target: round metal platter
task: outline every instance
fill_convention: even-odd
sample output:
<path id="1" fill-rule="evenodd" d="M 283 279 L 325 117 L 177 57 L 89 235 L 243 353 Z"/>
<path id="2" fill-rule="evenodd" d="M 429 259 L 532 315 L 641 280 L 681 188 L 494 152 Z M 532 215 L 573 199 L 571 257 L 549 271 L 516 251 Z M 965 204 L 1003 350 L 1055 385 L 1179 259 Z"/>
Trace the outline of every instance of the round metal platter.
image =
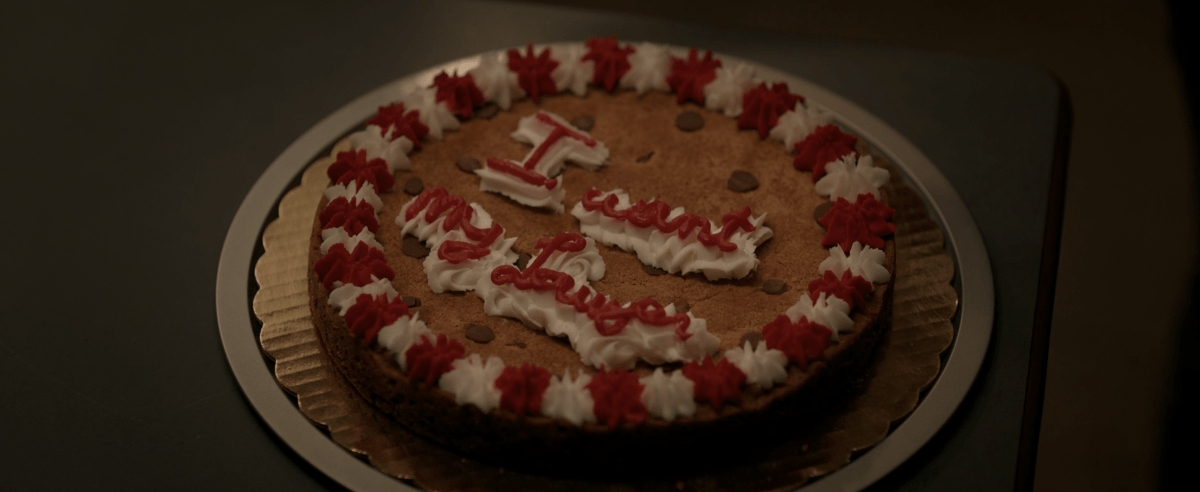
<path id="1" fill-rule="evenodd" d="M 216 304 L 220 333 L 230 367 L 251 404 L 276 434 L 311 465 L 350 490 L 415 490 L 410 486 L 379 471 L 339 446 L 305 417 L 276 382 L 271 365 L 265 362 L 253 327 L 252 298 L 257 245 L 273 209 L 295 179 L 318 154 L 384 106 L 412 88 L 429 86 L 440 71 L 464 73 L 479 64 L 481 54 L 427 69 L 379 87 L 335 111 L 299 137 L 266 170 L 243 201 L 226 235 L 218 269 Z M 880 443 L 838 470 L 803 487 L 806 492 L 861 490 L 891 472 L 925 445 L 948 420 L 966 396 L 984 360 L 992 330 L 994 303 L 992 272 L 982 237 L 962 200 L 934 164 L 903 135 L 863 109 L 828 90 L 801 78 L 750 62 L 763 81 L 786 81 L 791 89 L 831 110 L 837 123 L 867 140 L 875 150 L 890 158 L 902 172 L 906 181 L 923 196 L 931 218 L 940 224 L 945 232 L 946 250 L 956 263 L 955 284 L 959 297 L 959 310 L 954 321 L 957 336 L 944 357 L 942 371 L 915 410 Z M 722 60 L 743 61 L 735 57 L 718 55 Z"/>

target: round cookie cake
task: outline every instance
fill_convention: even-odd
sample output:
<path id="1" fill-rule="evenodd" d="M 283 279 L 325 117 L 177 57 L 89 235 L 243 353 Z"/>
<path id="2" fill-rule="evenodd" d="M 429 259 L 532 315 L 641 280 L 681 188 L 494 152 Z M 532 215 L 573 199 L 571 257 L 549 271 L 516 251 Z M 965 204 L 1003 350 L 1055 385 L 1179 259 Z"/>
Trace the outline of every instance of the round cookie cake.
<path id="1" fill-rule="evenodd" d="M 829 113 L 780 84 L 756 80 L 750 66 L 723 63 L 711 53 L 595 38 L 583 44 L 525 48 L 488 56 L 466 74 L 439 74 L 431 86 L 402 95 L 333 149 L 329 186 L 314 219 L 309 277 L 312 315 L 319 339 L 336 368 L 367 401 L 408 428 L 470 456 L 514 466 L 546 470 L 630 470 L 654 460 L 720 455 L 721 444 L 764 440 L 830 409 L 869 368 L 870 356 L 888 329 L 895 255 L 885 170 L 874 166 L 867 144 L 833 126 Z"/>

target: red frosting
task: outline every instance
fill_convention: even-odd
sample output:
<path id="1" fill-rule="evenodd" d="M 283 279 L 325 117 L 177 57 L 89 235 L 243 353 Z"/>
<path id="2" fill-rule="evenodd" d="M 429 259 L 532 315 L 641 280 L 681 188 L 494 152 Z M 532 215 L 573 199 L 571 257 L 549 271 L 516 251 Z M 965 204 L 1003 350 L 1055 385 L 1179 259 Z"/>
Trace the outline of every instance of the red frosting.
<path id="1" fill-rule="evenodd" d="M 491 251 L 489 248 L 480 246 L 467 242 L 449 240 L 442 242 L 438 249 L 438 257 L 452 264 L 458 264 L 468 260 L 476 260 L 487 256 Z"/>
<path id="2" fill-rule="evenodd" d="M 894 209 L 876 200 L 872 194 L 859 194 L 854 204 L 840 197 L 832 203 L 832 207 L 818 222 L 828 230 L 822 241 L 822 245 L 828 247 L 836 244 L 841 246 L 843 250 L 848 253 L 854 241 L 875 248 L 882 249 L 885 243 L 882 237 L 895 232 L 895 225 L 888 221 L 894 213 Z"/>
<path id="3" fill-rule="evenodd" d="M 318 215 L 323 229 L 337 227 L 343 228 L 351 235 L 357 235 L 364 227 L 375 233 L 379 226 L 374 207 L 365 201 L 355 201 L 353 205 L 346 197 L 338 197 L 327 204 L 326 208 Z"/>
<path id="4" fill-rule="evenodd" d="M 386 162 L 380 158 L 368 159 L 365 149 L 356 151 L 339 152 L 334 163 L 327 169 L 327 174 L 332 181 L 344 185 L 348 185 L 352 182 L 357 182 L 360 187 L 369 182 L 373 185 L 377 193 L 389 191 L 394 183 L 394 177 L 388 169 Z"/>
<path id="5" fill-rule="evenodd" d="M 631 67 L 627 57 L 636 51 L 632 46 L 620 47 L 615 36 L 611 36 L 606 38 L 592 37 L 586 43 L 589 52 L 583 57 L 582 61 L 595 61 L 595 69 L 592 84 L 601 85 L 609 92 L 613 92 L 619 80 Z"/>
<path id="6" fill-rule="evenodd" d="M 720 60 L 714 60 L 712 51 L 707 51 L 703 58 L 697 58 L 698 52 L 697 48 L 691 48 L 687 60 L 672 57 L 672 67 L 667 79 L 668 84 L 677 95 L 677 103 L 681 104 L 690 99 L 703 106 L 705 100 L 703 92 L 704 87 L 716 78 L 715 70 L 722 65 Z"/>
<path id="7" fill-rule="evenodd" d="M 518 82 L 521 88 L 528 92 L 532 100 L 537 103 L 541 94 L 554 95 L 556 91 L 556 86 L 551 76 L 551 72 L 558 66 L 558 62 L 550 58 L 550 48 L 545 49 L 538 55 L 534 55 L 532 42 L 527 47 L 525 56 L 521 55 L 519 50 L 511 49 L 507 52 L 509 69 L 518 75 Z"/>
<path id="8" fill-rule="evenodd" d="M 358 296 L 354 305 L 347 309 L 344 318 L 353 334 L 363 337 L 367 343 L 374 341 L 378 333 L 382 328 L 392 324 L 401 316 L 410 316 L 410 312 L 400 296 L 396 296 L 390 303 L 387 299 L 387 294 L 382 294 L 375 296 L 365 293 Z"/>
<path id="9" fill-rule="evenodd" d="M 828 163 L 841 158 L 853 152 L 857 140 L 856 136 L 841 132 L 836 126 L 830 124 L 817 127 L 814 132 L 801 141 L 795 143 L 796 156 L 793 163 L 797 170 L 813 172 L 813 182 L 818 180 L 825 175 L 825 168 Z"/>
<path id="10" fill-rule="evenodd" d="M 497 389 L 501 391 L 500 407 L 520 415 L 526 413 L 539 414 L 544 393 L 550 383 L 551 375 L 545 368 L 529 363 L 525 363 L 518 367 L 509 366 L 505 368 L 494 384 Z"/>
<path id="11" fill-rule="evenodd" d="M 707 401 L 718 410 L 724 401 L 736 402 L 740 401 L 742 392 L 740 387 L 745 381 L 747 376 L 738 368 L 726 359 L 722 359 L 720 363 L 714 364 L 709 356 L 705 356 L 703 361 L 693 361 L 682 368 L 683 374 L 694 383 L 693 392 L 695 399 L 699 401 Z"/>
<path id="12" fill-rule="evenodd" d="M 562 233 L 552 238 L 541 238 L 536 245 L 541 251 L 536 259 L 522 272 L 512 265 L 503 265 L 494 269 L 491 274 L 491 281 L 497 285 L 511 284 L 520 290 L 555 291 L 556 302 L 573 306 L 577 312 L 584 313 L 592 320 L 598 332 L 604 337 L 621 333 L 631 320 L 636 319 L 650 326 L 676 326 L 675 333 L 681 340 L 687 340 L 692 335 L 686 332 L 691 320 L 686 313 L 667 315 L 662 305 L 653 299 L 647 298 L 623 307 L 621 302 L 593 291 L 586 285 L 571 293 L 575 286 L 575 279 L 565 273 L 540 267 L 554 251 L 579 252 L 586 246 L 586 241 L 580 234 Z"/>
<path id="13" fill-rule="evenodd" d="M 797 102 L 804 102 L 804 97 L 789 92 L 787 83 L 774 83 L 769 90 L 764 82 L 757 87 L 743 94 L 743 111 L 738 120 L 738 128 L 757 128 L 760 138 L 766 138 L 770 130 L 777 125 L 779 116 L 785 112 L 793 110 Z"/>
<path id="14" fill-rule="evenodd" d="M 428 127 L 419 121 L 419 110 L 412 110 L 405 113 L 404 103 L 394 103 L 389 105 L 379 107 L 377 115 L 367 120 L 367 124 L 380 126 L 386 136 L 389 127 L 392 128 L 392 140 L 404 136 L 411 140 L 416 150 L 421 150 L 421 139 L 429 133 Z"/>
<path id="15" fill-rule="evenodd" d="M 486 163 L 487 167 L 503 174 L 512 175 L 525 182 L 535 186 L 543 186 L 548 189 L 553 189 L 558 183 L 557 179 L 551 179 L 544 176 L 531 169 L 510 161 L 493 157 L 488 157 Z"/>
<path id="16" fill-rule="evenodd" d="M 797 363 L 802 368 L 807 368 L 807 361 L 821 357 L 829 342 L 833 331 L 822 325 L 809 321 L 802 315 L 798 323 L 794 323 L 785 315 L 780 315 L 774 320 L 763 327 L 763 340 L 768 349 L 776 349 L 784 353 L 790 361 Z"/>
<path id="17" fill-rule="evenodd" d="M 562 124 L 557 121 L 548 114 L 544 113 L 538 113 L 534 118 L 539 122 L 553 127 L 551 131 L 542 143 L 538 145 L 525 161 L 524 167 L 531 170 L 535 169 L 537 165 L 546 152 L 556 143 L 561 139 L 565 137 L 578 140 L 590 147 L 596 147 L 597 141 Z"/>
<path id="18" fill-rule="evenodd" d="M 431 87 L 437 87 L 436 102 L 445 102 L 448 108 L 464 118 L 470 117 L 475 107 L 482 105 L 485 101 L 483 94 L 474 82 L 473 75 L 469 74 L 460 76 L 456 74 L 451 75 L 443 71 L 436 76 Z"/>
<path id="19" fill-rule="evenodd" d="M 722 219 L 722 229 L 715 233 L 710 230 L 711 221 L 707 218 L 686 212 L 669 221 L 667 219 L 673 209 L 669 204 L 656 200 L 649 202 L 640 200 L 625 210 L 615 210 L 620 199 L 614 194 L 610 194 L 602 201 L 595 200 L 603 193 L 598 190 L 592 189 L 584 193 L 582 203 L 585 210 L 592 211 L 599 209 L 605 216 L 619 220 L 627 221 L 638 227 L 656 227 L 661 233 L 668 234 L 678 231 L 679 239 L 686 239 L 698 226 L 701 230 L 697 235 L 697 241 L 708 247 L 717 246 L 721 251 L 728 252 L 736 251 L 739 247 L 728 240 L 739 230 L 751 232 L 757 229 L 748 221 L 751 211 L 748 206 L 739 211 L 725 214 Z"/>
<path id="20" fill-rule="evenodd" d="M 405 211 L 405 221 L 413 220 L 421 211 L 426 211 L 424 219 L 427 223 L 434 223 L 441 215 L 446 214 L 442 227 L 444 231 L 448 232 L 459 227 L 470 240 L 483 247 L 488 247 L 498 238 L 504 234 L 504 228 L 497 224 L 487 229 L 480 229 L 469 223 L 475 211 L 461 196 L 449 194 L 446 189 L 439 187 L 432 187 L 426 189 L 410 203 Z"/>
<path id="21" fill-rule="evenodd" d="M 426 385 L 433 385 L 440 376 L 451 369 L 454 361 L 463 357 L 465 352 L 464 348 L 458 341 L 448 337 L 444 334 L 438 334 L 435 343 L 431 343 L 428 337 L 421 337 L 420 341 L 409 348 L 405 353 L 410 381 L 414 382 L 423 380 Z"/>
<path id="22" fill-rule="evenodd" d="M 843 274 L 840 280 L 833 271 L 826 270 L 822 278 L 815 280 L 808 285 L 809 297 L 815 302 L 818 298 L 820 293 L 825 293 L 829 296 L 837 297 L 847 302 L 852 310 L 857 305 L 861 306 L 865 304 L 864 297 L 872 291 L 872 285 L 862 277 L 853 275 L 848 268 Z"/>
<path id="23" fill-rule="evenodd" d="M 314 266 L 315 271 L 321 279 L 326 289 L 333 289 L 334 282 L 338 281 L 357 286 L 364 286 L 373 282 L 372 275 L 378 279 L 392 279 L 395 275 L 393 270 L 387 263 L 383 252 L 360 242 L 351 254 L 342 243 L 334 244 L 325 256 L 319 259 Z"/>
<path id="24" fill-rule="evenodd" d="M 637 374 L 622 370 L 612 371 L 602 370 L 592 375 L 591 381 L 586 385 L 592 396 L 594 403 L 593 412 L 599 421 L 607 424 L 610 429 L 614 428 L 623 421 L 635 424 L 640 424 L 647 418 L 647 412 L 641 400 L 643 386 L 640 382 Z"/>

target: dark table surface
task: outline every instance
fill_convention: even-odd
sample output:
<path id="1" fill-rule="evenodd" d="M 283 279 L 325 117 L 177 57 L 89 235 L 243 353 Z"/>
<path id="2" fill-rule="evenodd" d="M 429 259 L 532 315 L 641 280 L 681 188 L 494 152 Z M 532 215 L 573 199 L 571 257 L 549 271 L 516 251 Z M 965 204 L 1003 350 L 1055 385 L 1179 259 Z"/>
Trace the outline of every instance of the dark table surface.
<path id="1" fill-rule="evenodd" d="M 879 486 L 909 490 L 1011 490 L 1016 480 L 1031 351 L 1044 336 L 1034 326 L 1048 321 L 1044 249 L 1056 253 L 1059 181 L 1052 178 L 1063 96 L 1053 78 L 1035 66 L 886 47 L 750 33 L 630 16 L 520 4 L 425 2 L 334 4 L 87 4 L 6 6 L 3 23 L 5 143 L 10 199 L 3 250 L 9 282 L 2 297 L 4 325 L 0 333 L 0 416 L 6 441 L 0 448 L 0 482 L 22 489 L 118 488 L 125 490 L 315 490 L 336 486 L 295 456 L 260 420 L 232 376 L 222 348 L 213 303 L 217 265 L 226 232 L 244 196 L 274 158 L 322 117 L 377 86 L 426 67 L 476 53 L 532 42 L 579 40 L 593 34 L 615 34 L 623 39 L 703 46 L 800 75 L 851 100 L 902 132 L 938 166 L 962 197 L 986 241 L 996 287 L 995 329 L 985 365 L 962 407 L 932 442 Z"/>

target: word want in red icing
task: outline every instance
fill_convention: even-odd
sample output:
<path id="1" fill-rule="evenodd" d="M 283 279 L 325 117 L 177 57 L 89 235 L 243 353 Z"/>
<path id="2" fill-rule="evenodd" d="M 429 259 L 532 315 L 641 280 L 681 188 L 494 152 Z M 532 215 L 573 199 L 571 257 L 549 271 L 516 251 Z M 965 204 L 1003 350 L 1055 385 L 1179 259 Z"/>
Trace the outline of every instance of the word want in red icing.
<path id="1" fill-rule="evenodd" d="M 373 342 L 381 329 L 393 323 L 402 316 L 411 316 L 407 306 L 403 301 L 400 296 L 396 296 L 392 301 L 388 302 L 386 294 L 375 296 L 365 293 L 358 296 L 354 305 L 346 311 L 344 318 L 352 334 L 362 336 L 367 343 Z"/>
<path id="2" fill-rule="evenodd" d="M 708 400 L 714 409 L 719 409 L 724 401 L 736 402 L 740 401 L 742 393 L 740 387 L 745 381 L 748 376 L 726 359 L 722 359 L 720 363 L 714 364 L 709 356 L 705 356 L 702 361 L 693 361 L 682 368 L 684 376 L 694 383 L 693 392 L 696 400 Z"/>
<path id="3" fill-rule="evenodd" d="M 326 255 L 319 259 L 314 266 L 314 270 L 322 280 L 325 289 L 333 289 L 335 281 L 357 286 L 364 286 L 372 283 L 376 279 L 392 279 L 395 275 L 391 267 L 386 263 L 386 259 L 382 251 L 369 246 L 364 242 L 360 242 L 355 248 L 353 253 L 349 252 L 343 244 L 339 243 L 332 246 Z"/>
<path id="4" fill-rule="evenodd" d="M 470 223 L 475 211 L 461 196 L 449 194 L 445 188 L 439 187 L 432 187 L 426 189 L 411 202 L 405 212 L 405 220 L 410 221 L 417 217 L 421 212 L 425 211 L 424 221 L 431 224 L 445 213 L 445 218 L 441 227 L 446 233 L 456 229 L 461 229 L 468 239 L 475 242 L 478 246 L 488 247 L 498 238 L 504 234 L 504 228 L 498 224 L 486 229 L 478 228 Z"/>
<path id="5" fill-rule="evenodd" d="M 404 103 L 394 103 L 386 106 L 380 106 L 376 115 L 367 120 L 367 124 L 381 126 L 383 135 L 387 135 L 390 127 L 392 134 L 392 140 L 403 136 L 412 141 L 415 150 L 421 150 L 421 139 L 429 133 L 428 127 L 419 120 L 420 110 L 411 110 L 406 113 Z"/>
<path id="6" fill-rule="evenodd" d="M 877 249 L 884 249 L 885 243 L 882 237 L 894 233 L 896 226 L 888 221 L 894 213 L 894 209 L 877 201 L 871 193 L 859 194 L 856 201 L 852 203 L 843 198 L 837 199 L 819 222 L 827 231 L 822 241 L 822 245 L 828 247 L 839 244 L 844 252 L 849 252 L 853 242 L 858 242 Z"/>
<path id="7" fill-rule="evenodd" d="M 535 186 L 543 186 L 550 190 L 558 185 L 558 179 L 551 179 L 536 172 L 537 166 L 548 151 L 563 138 L 575 139 L 590 147 L 596 147 L 597 141 L 562 124 L 546 113 L 538 113 L 534 118 L 540 123 L 552 127 L 551 131 L 547 136 L 524 161 L 523 165 L 519 165 L 511 161 L 488 156 L 487 167 L 504 174 L 509 174 Z"/>
<path id="8" fill-rule="evenodd" d="M 792 323 L 789 317 L 785 315 L 779 315 L 776 319 L 764 326 L 763 331 L 763 341 L 769 349 L 779 350 L 785 354 L 789 360 L 798 364 L 802 369 L 806 369 L 808 361 L 821 357 L 832 335 L 832 330 L 820 324 L 808 321 L 807 317 L 801 316 L 798 322 Z"/>
<path id="9" fill-rule="evenodd" d="M 714 234 L 711 230 L 711 221 L 705 217 L 685 212 L 668 221 L 672 208 L 669 204 L 656 200 L 649 202 L 640 200 L 625 210 L 615 210 L 620 199 L 614 194 L 610 194 L 602 201 L 596 201 L 603 192 L 592 189 L 585 193 L 582 202 L 584 209 L 590 212 L 599 209 L 606 216 L 614 219 L 626 221 L 638 227 L 654 227 L 664 234 L 669 234 L 677 231 L 680 239 L 685 239 L 697 228 L 701 229 L 696 238 L 700 243 L 708 247 L 717 246 L 721 251 L 730 252 L 738 250 L 738 246 L 728 240 L 739 231 L 752 232 L 757 229 L 750 221 L 751 210 L 748 206 L 739 211 L 726 213 L 722 219 L 722 228 Z"/>
<path id="10" fill-rule="evenodd" d="M 715 69 L 722 66 L 721 60 L 714 60 L 712 51 L 707 51 L 703 58 L 697 58 L 698 52 L 697 48 L 692 48 L 689 52 L 687 60 L 672 57 L 672 67 L 666 82 L 677 95 L 677 103 L 682 104 L 689 99 L 703 106 L 705 99 L 703 91 L 704 87 L 716 78 Z"/>
<path id="11" fill-rule="evenodd" d="M 804 102 L 804 97 L 789 92 L 787 84 L 783 82 L 774 84 L 768 89 L 765 81 L 743 95 L 743 112 L 737 122 L 738 128 L 757 129 L 761 139 L 766 138 L 772 128 L 776 126 L 780 115 L 793 110 L 797 102 Z"/>
<path id="12" fill-rule="evenodd" d="M 592 37 L 586 43 L 589 52 L 580 61 L 595 61 L 595 67 L 592 84 L 601 85 L 609 92 L 613 92 L 619 80 L 630 70 L 631 66 L 628 60 L 629 55 L 637 51 L 631 46 L 620 47 L 615 36 L 605 37 L 606 38 Z"/>
<path id="13" fill-rule="evenodd" d="M 642 386 L 637 375 L 623 370 L 612 371 L 602 370 L 592 375 L 591 380 L 585 387 L 591 393 L 594 403 L 593 412 L 598 421 L 605 423 L 611 429 L 619 425 L 622 421 L 637 424 L 644 422 L 647 416 L 647 411 L 641 400 Z"/>
<path id="14" fill-rule="evenodd" d="M 506 366 L 494 383 L 495 388 L 501 391 L 500 407 L 520 415 L 527 413 L 540 413 L 543 396 L 551 381 L 551 375 L 548 370 L 530 363 L 524 363 L 520 367 Z"/>
<path id="15" fill-rule="evenodd" d="M 443 71 L 435 77 L 433 84 L 429 87 L 437 88 L 435 101 L 445 103 L 449 110 L 456 113 L 465 119 L 470 117 L 475 107 L 483 105 L 486 101 L 482 93 L 475 83 L 473 75 L 468 74 L 461 76 L 456 74 L 451 75 Z"/>
<path id="16" fill-rule="evenodd" d="M 538 55 L 534 55 L 532 42 L 527 47 L 525 56 L 522 56 L 518 50 L 512 49 L 507 51 L 509 69 L 518 75 L 518 82 L 521 88 L 527 92 L 535 103 L 539 102 L 540 95 L 554 95 L 557 91 L 551 72 L 560 64 L 550 57 L 550 48 L 545 49 Z"/>
<path id="17" fill-rule="evenodd" d="M 690 317 L 683 312 L 668 316 L 662 305 L 654 299 L 648 298 L 632 303 L 627 307 L 623 307 L 620 302 L 593 291 L 586 284 L 571 294 L 575 287 L 575 279 L 565 273 L 541 267 L 555 251 L 578 252 L 586 247 L 586 239 L 575 233 L 562 233 L 552 238 L 542 238 L 535 244 L 541 251 L 536 259 L 522 272 L 512 265 L 503 265 L 492 270 L 491 281 L 497 285 L 511 284 L 520 290 L 555 291 L 555 302 L 572 306 L 578 312 L 583 313 L 592 320 L 598 332 L 603 336 L 611 336 L 621 333 L 631 320 L 636 319 L 650 326 L 667 326 L 676 325 L 675 335 L 685 341 L 692 336 L 686 331 L 690 324 Z"/>

